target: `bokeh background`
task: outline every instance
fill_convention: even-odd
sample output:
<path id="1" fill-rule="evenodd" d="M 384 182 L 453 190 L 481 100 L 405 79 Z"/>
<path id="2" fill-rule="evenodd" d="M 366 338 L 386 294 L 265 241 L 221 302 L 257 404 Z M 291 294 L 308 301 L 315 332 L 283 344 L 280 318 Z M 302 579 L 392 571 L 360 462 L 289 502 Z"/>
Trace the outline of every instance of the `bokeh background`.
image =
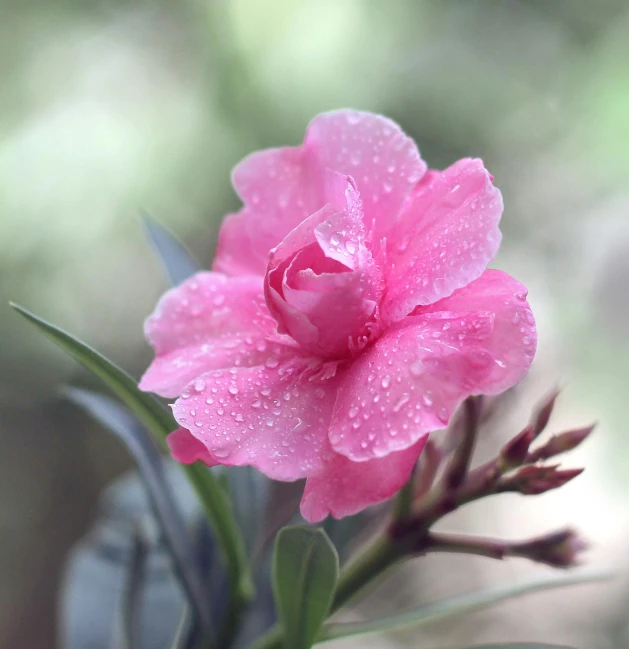
<path id="1" fill-rule="evenodd" d="M 0 0 L 0 305 L 15 300 L 83 338 L 138 377 L 151 357 L 142 335 L 142 323 L 167 285 L 141 230 L 137 212 L 143 207 L 187 242 L 199 260 L 210 265 L 220 217 L 239 205 L 229 182 L 229 170 L 245 154 L 260 147 L 299 143 L 309 120 L 320 111 L 347 106 L 381 112 L 397 120 L 416 141 L 429 165 L 442 168 L 462 156 L 482 156 L 505 197 L 504 243 L 496 263 L 528 285 L 542 336 L 534 369 L 479 452 L 494 450 L 501 436 L 515 432 L 537 399 L 556 384 L 565 387 L 551 425 L 554 430 L 599 420 L 598 432 L 567 463 L 588 465 L 586 473 L 562 491 L 534 499 L 508 498 L 468 510 L 450 520 L 449 527 L 521 537 L 568 524 L 581 528 L 593 546 L 587 558 L 592 569 L 628 567 L 629 526 L 629 5 L 623 0 L 90 0 Z M 90 383 L 89 377 L 5 306 L 0 309 L 0 646 L 23 649 L 55 647 L 59 580 L 68 550 L 90 526 L 100 488 L 131 465 L 123 447 L 58 396 L 63 383 Z M 622 576 L 613 584 L 533 597 L 435 629 L 429 636 L 408 634 L 372 641 L 374 647 L 454 646 L 487 640 L 523 639 L 568 642 L 581 649 L 629 646 L 623 627 L 629 601 Z M 461 592 L 473 586 L 551 572 L 519 561 L 500 564 L 464 558 L 430 559 L 411 576 L 373 597 L 366 610 Z"/>

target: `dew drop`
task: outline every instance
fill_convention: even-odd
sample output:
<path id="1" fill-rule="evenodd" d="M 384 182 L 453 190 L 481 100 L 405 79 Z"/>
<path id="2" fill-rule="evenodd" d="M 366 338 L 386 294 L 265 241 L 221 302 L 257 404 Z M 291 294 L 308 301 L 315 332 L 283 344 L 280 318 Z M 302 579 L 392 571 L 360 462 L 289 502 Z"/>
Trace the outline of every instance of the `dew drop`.
<path id="1" fill-rule="evenodd" d="M 405 405 L 410 401 L 410 396 L 408 393 L 404 393 L 397 401 L 394 406 L 393 409 L 394 412 L 399 412 L 403 407 Z"/>

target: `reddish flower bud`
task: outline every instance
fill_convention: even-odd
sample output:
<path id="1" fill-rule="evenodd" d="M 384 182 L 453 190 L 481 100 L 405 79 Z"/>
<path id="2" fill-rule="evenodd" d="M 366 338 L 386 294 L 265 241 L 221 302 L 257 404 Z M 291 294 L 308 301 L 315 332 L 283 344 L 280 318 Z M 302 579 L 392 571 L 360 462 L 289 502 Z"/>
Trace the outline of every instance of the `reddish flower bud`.
<path id="1" fill-rule="evenodd" d="M 512 476 L 502 479 L 499 485 L 499 491 L 512 491 L 519 492 L 526 495 L 536 495 L 562 486 L 583 472 L 583 468 L 576 469 L 558 470 L 559 465 L 545 466 L 532 465 L 524 467 Z"/>
<path id="2" fill-rule="evenodd" d="M 535 436 L 532 426 L 528 426 L 512 439 L 502 448 L 498 462 L 498 466 L 501 471 L 505 472 L 520 466 L 525 462 L 529 454 L 528 452 L 530 445 L 533 441 Z"/>
<path id="3" fill-rule="evenodd" d="M 579 555 L 588 548 L 588 544 L 575 531 L 567 529 L 521 543 L 511 545 L 511 554 L 523 557 L 558 568 L 568 568 L 578 565 Z"/>
<path id="4" fill-rule="evenodd" d="M 556 390 L 545 399 L 533 416 L 531 422 L 531 426 L 533 430 L 535 438 L 546 428 L 555 405 L 555 402 L 559 394 L 559 390 Z"/>
<path id="5" fill-rule="evenodd" d="M 575 448 L 588 437 L 596 425 L 595 424 L 585 427 L 568 431 L 552 437 L 548 442 L 539 448 L 531 452 L 526 461 L 534 462 L 552 457 L 571 450 Z"/>

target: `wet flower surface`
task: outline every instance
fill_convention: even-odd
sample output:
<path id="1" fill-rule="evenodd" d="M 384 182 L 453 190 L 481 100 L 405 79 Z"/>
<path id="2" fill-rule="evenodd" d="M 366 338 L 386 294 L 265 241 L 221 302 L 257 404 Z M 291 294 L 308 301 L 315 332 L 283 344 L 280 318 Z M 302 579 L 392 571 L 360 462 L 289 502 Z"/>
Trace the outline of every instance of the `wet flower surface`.
<path id="1" fill-rule="evenodd" d="M 501 195 L 480 160 L 463 159 L 443 171 L 428 170 L 413 141 L 386 117 L 345 110 L 319 115 L 309 126 L 303 146 L 260 151 L 246 158 L 234 169 L 233 183 L 245 206 L 223 222 L 213 271 L 199 273 L 165 295 L 146 324 L 146 334 L 157 355 L 141 381 L 142 389 L 177 398 L 172 410 L 181 428 L 170 435 L 171 452 L 182 462 L 202 461 L 208 464 L 253 465 L 272 478 L 289 481 L 307 478 L 301 512 L 310 521 L 346 516 L 390 497 L 405 484 L 430 432 L 445 427 L 457 406 L 471 394 L 497 394 L 522 379 L 536 351 L 536 329 L 523 286 L 504 272 L 487 269 L 500 244 Z"/>

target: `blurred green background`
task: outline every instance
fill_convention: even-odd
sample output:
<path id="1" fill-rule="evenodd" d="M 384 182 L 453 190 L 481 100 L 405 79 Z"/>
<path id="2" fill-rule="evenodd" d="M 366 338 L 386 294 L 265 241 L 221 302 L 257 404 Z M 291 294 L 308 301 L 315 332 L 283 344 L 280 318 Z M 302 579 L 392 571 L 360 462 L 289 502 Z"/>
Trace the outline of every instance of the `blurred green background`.
<path id="1" fill-rule="evenodd" d="M 0 303 L 15 300 L 88 341 L 138 377 L 151 357 L 142 335 L 142 323 L 167 285 L 142 233 L 137 212 L 143 207 L 178 234 L 207 266 L 211 263 L 219 219 L 239 204 L 229 182 L 229 170 L 243 155 L 257 148 L 300 142 L 308 121 L 320 111 L 347 106 L 384 113 L 399 122 L 416 140 L 429 165 L 442 168 L 462 156 L 482 156 L 505 197 L 504 243 L 496 263 L 528 285 L 540 328 L 540 347 L 534 369 L 518 393 L 519 412 L 509 418 L 512 433 L 536 398 L 556 384 L 566 386 L 551 427 L 600 421 L 597 435 L 568 462 L 587 463 L 588 471 L 566 490 L 532 501 L 514 500 L 473 510 L 455 519 L 454 526 L 517 537 L 570 523 L 582 529 L 593 545 L 588 560 L 593 567 L 626 567 L 629 536 L 629 398 L 629 4 L 624 0 L 96 0 L 0 0 Z M 130 465 L 123 448 L 59 397 L 60 384 L 90 379 L 4 305 L 0 320 L 0 646 L 21 649 L 54 647 L 57 588 L 67 550 L 89 527 L 100 487 Z M 548 596 L 467 619 L 430 638 L 438 646 L 489 639 L 569 640 L 582 649 L 622 646 L 623 579 L 612 587 Z M 541 568 L 458 558 L 428 566 L 418 587 L 425 596 L 461 591 L 479 579 L 503 581 Z M 417 646 L 417 638 L 406 635 L 373 646 Z"/>

